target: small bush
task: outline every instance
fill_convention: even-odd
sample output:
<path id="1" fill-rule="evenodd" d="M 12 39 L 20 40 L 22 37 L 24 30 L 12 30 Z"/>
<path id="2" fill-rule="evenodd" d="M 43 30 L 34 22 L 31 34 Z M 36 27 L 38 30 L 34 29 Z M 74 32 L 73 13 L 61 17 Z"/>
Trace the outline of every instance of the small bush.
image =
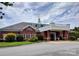
<path id="1" fill-rule="evenodd" d="M 37 42 L 38 40 L 39 39 L 35 36 L 31 37 L 33 38 L 28 39 L 28 41 L 33 42 Z"/>
<path id="2" fill-rule="evenodd" d="M 8 42 L 14 42 L 15 40 L 15 34 L 11 33 L 9 33 L 5 35 L 5 41 Z"/>
<path id="3" fill-rule="evenodd" d="M 21 35 L 16 35 L 16 40 L 19 41 L 24 41 L 24 37 Z"/>
<path id="4" fill-rule="evenodd" d="M 0 38 L 3 38 L 3 35 L 0 35 Z"/>
<path id="5" fill-rule="evenodd" d="M 15 36 L 13 35 L 7 35 L 5 38 L 7 42 L 11 42 L 15 41 Z"/>
<path id="6" fill-rule="evenodd" d="M 70 40 L 74 41 L 77 40 L 75 36 L 70 36 L 69 39 Z"/>
<path id="7" fill-rule="evenodd" d="M 0 42 L 1 42 L 5 41 L 3 39 L 3 35 L 0 35 Z"/>
<path id="8" fill-rule="evenodd" d="M 60 36 L 60 38 L 59 36 L 60 40 L 64 40 L 64 37 Z"/>
<path id="9" fill-rule="evenodd" d="M 38 39 L 38 40 L 42 41 L 43 40 L 43 36 L 41 35 L 37 35 Z"/>

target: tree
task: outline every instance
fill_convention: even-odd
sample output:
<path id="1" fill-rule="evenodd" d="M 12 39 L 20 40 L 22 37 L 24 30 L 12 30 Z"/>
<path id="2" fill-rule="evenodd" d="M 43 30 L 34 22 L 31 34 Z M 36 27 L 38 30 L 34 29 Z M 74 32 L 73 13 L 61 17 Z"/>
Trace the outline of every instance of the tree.
<path id="1" fill-rule="evenodd" d="M 75 31 L 79 31 L 79 27 L 76 27 L 72 30 Z"/>
<path id="2" fill-rule="evenodd" d="M 0 7 L 0 19 L 4 19 L 3 18 L 5 14 L 3 11 L 2 13 L 3 7 Z M 13 3 L 7 2 L 0 2 L 2 4 L 6 6 L 13 6 L 14 1 Z"/>
<path id="3" fill-rule="evenodd" d="M 6 6 L 13 6 L 14 1 L 13 3 L 7 2 L 0 2 L 1 3 L 5 5 Z"/>
<path id="4" fill-rule="evenodd" d="M 75 39 L 79 38 L 79 27 L 75 27 L 75 28 L 71 30 L 69 34 L 70 38 L 68 39 L 73 40 L 77 40 Z"/>

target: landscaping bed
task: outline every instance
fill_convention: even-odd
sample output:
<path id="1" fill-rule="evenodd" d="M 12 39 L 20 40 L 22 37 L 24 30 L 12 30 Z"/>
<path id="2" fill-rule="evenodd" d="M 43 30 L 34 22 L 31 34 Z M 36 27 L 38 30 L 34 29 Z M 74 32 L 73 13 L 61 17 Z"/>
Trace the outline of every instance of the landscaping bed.
<path id="1" fill-rule="evenodd" d="M 25 45 L 32 44 L 34 42 L 23 41 L 21 42 L 0 42 L 0 48 L 3 47 L 9 47 L 16 46 Z"/>
<path id="2" fill-rule="evenodd" d="M 12 33 L 6 33 L 8 34 L 4 34 L 2 37 L 0 34 L 0 47 L 8 47 L 17 46 L 30 44 L 37 42 L 40 42 L 42 40 L 38 40 L 40 39 L 36 36 L 32 36 L 31 38 L 26 38 L 26 40 L 23 36 L 23 35 Z M 6 40 L 3 40 L 3 36 L 5 39 Z"/>

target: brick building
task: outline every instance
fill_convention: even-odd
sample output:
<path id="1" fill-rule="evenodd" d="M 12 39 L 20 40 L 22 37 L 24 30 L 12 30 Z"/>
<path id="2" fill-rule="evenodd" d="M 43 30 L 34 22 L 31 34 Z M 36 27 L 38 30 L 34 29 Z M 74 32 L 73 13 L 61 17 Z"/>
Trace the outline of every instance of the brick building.
<path id="1" fill-rule="evenodd" d="M 68 24 L 64 25 L 60 24 L 46 24 L 32 23 L 23 22 L 21 23 L 16 24 L 6 27 L 0 29 L 0 35 L 2 35 L 8 33 L 12 33 L 21 34 L 25 37 L 23 38 L 31 38 L 33 36 L 37 35 L 38 31 L 43 37 L 43 39 L 48 41 L 55 40 L 60 40 L 60 37 L 63 37 L 65 41 L 66 39 L 67 41 L 69 34 L 70 27 L 69 29 L 70 25 Z"/>

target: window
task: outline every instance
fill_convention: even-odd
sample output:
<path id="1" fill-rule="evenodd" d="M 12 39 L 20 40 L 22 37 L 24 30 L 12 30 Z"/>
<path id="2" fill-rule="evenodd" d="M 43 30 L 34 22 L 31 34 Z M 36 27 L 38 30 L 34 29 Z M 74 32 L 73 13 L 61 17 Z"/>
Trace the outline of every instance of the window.
<path id="1" fill-rule="evenodd" d="M 27 37 L 25 38 L 30 38 L 30 35 L 28 34 L 24 35 Z"/>
<path id="2" fill-rule="evenodd" d="M 25 34 L 25 38 L 30 38 L 34 35 L 31 34 Z"/>

